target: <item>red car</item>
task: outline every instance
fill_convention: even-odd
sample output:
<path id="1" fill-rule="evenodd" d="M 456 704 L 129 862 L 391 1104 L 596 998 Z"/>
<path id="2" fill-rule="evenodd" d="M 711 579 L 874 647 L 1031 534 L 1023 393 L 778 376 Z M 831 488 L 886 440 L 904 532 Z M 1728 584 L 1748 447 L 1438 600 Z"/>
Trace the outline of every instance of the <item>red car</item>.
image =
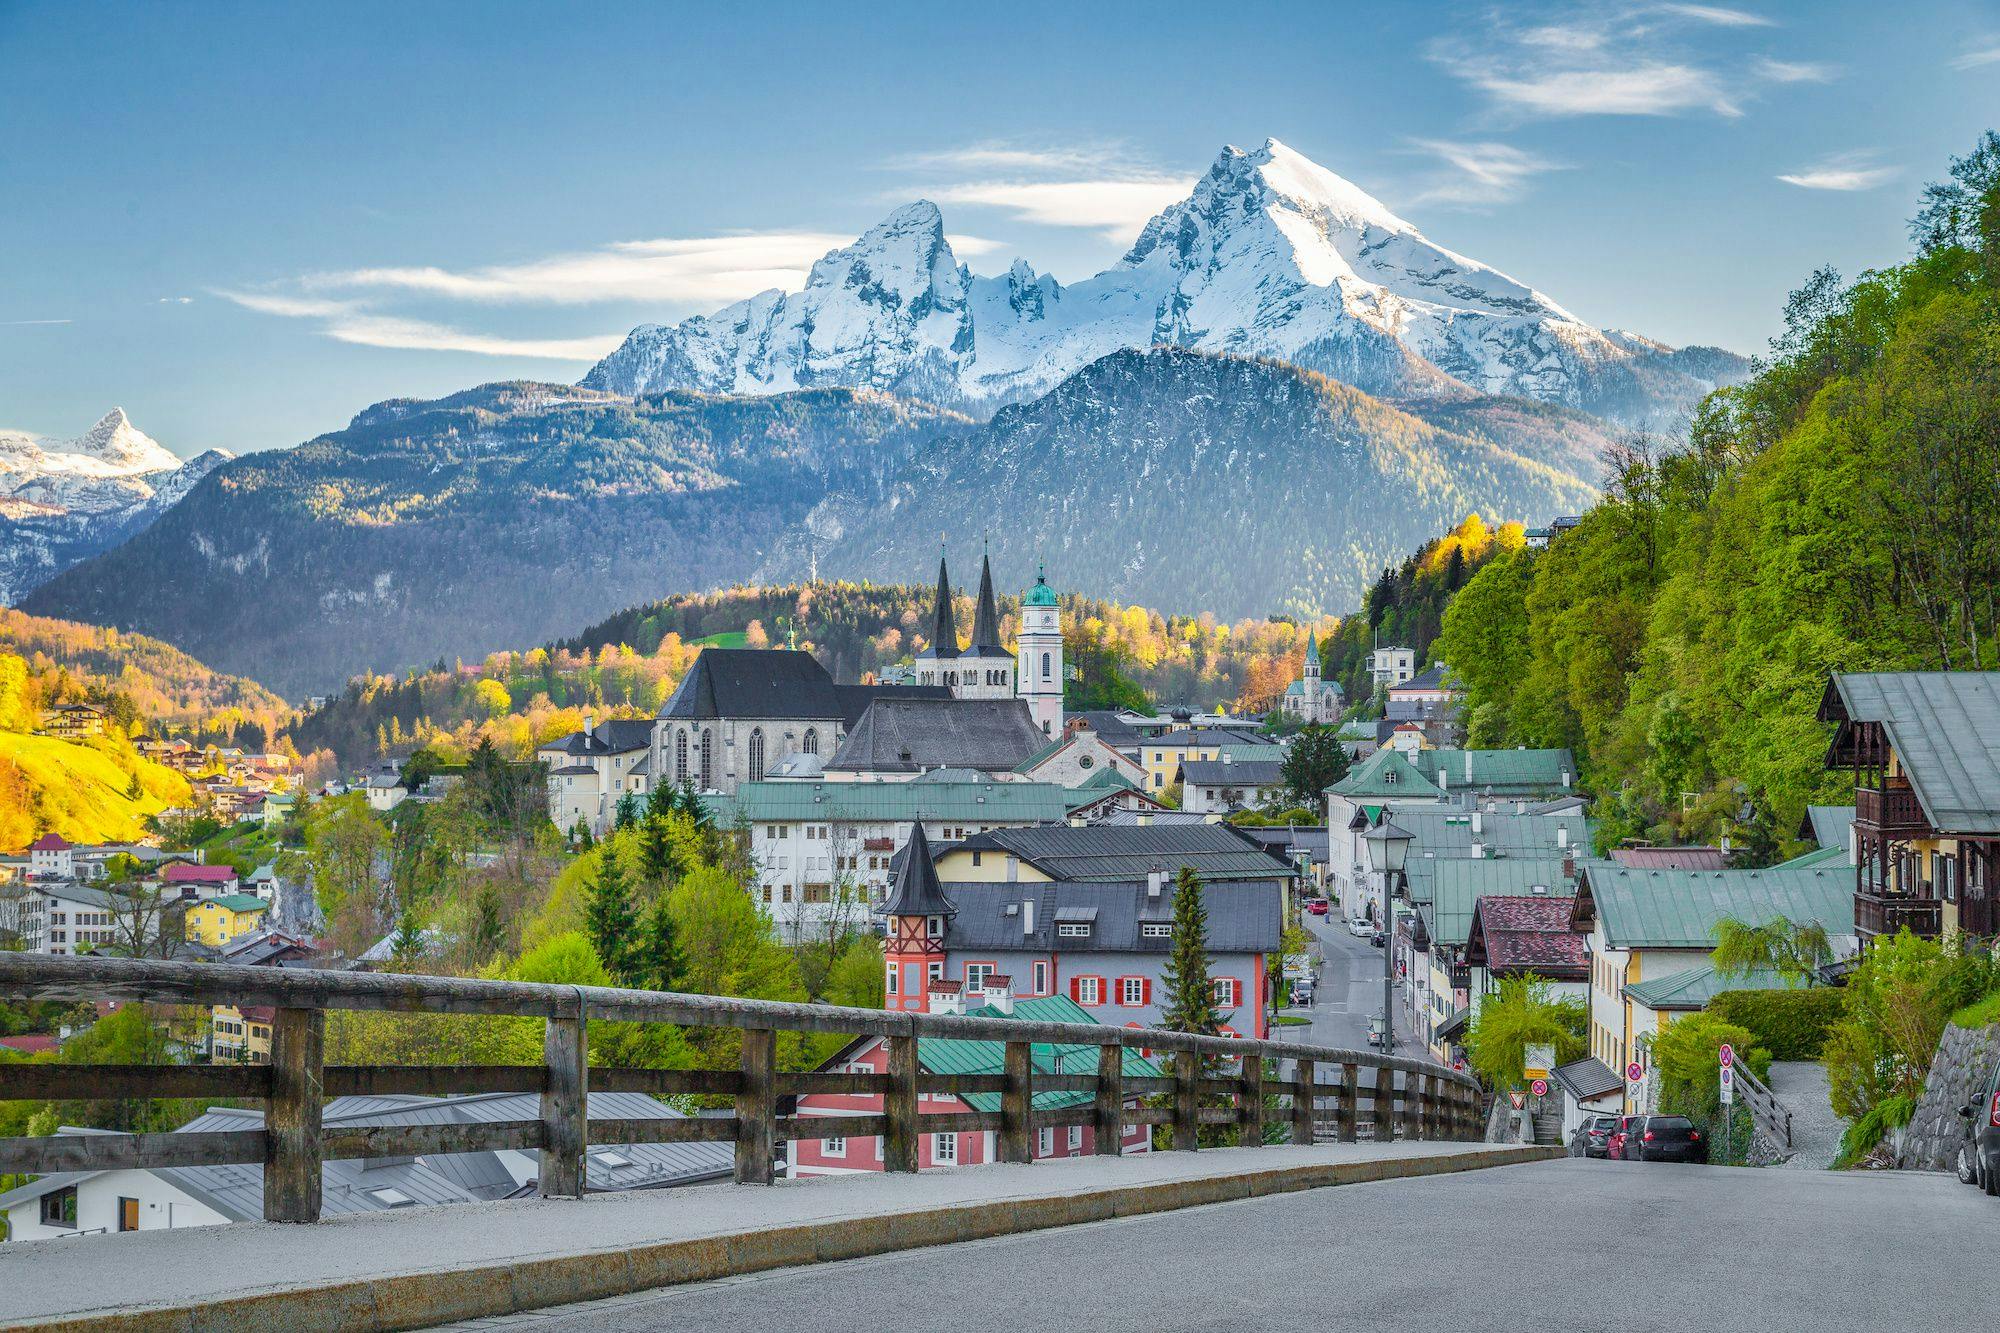
<path id="1" fill-rule="evenodd" d="M 1329 902 L 1324 899 L 1310 899 L 1305 902 L 1305 907 L 1308 913 L 1318 916 L 1327 916 L 1329 909 Z"/>
<path id="2" fill-rule="evenodd" d="M 1623 1115 L 1616 1118 L 1616 1122 L 1606 1138 L 1606 1158 L 1613 1160 L 1627 1160 L 1626 1149 L 1629 1135 L 1634 1136 L 1632 1140 L 1633 1148 L 1637 1147 L 1636 1135 L 1645 1116 Z M 1637 1154 L 1635 1150 L 1632 1158 L 1636 1160 Z"/>

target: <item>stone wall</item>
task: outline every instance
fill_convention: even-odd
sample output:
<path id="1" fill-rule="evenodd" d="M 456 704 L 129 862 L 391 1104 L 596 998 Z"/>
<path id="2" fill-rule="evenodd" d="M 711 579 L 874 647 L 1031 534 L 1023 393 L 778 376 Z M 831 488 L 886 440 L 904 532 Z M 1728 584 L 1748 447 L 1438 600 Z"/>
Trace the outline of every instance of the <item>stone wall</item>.
<path id="1" fill-rule="evenodd" d="M 1925 1090 L 1912 1119 L 1902 1135 L 1894 1164 L 1901 1169 L 1955 1171 L 1957 1154 L 1964 1137 L 1964 1123 L 1957 1113 L 1962 1105 L 1981 1100 L 1995 1064 L 2000 1062 L 2000 1025 L 1974 1029 L 1947 1026 L 1925 1082 Z"/>

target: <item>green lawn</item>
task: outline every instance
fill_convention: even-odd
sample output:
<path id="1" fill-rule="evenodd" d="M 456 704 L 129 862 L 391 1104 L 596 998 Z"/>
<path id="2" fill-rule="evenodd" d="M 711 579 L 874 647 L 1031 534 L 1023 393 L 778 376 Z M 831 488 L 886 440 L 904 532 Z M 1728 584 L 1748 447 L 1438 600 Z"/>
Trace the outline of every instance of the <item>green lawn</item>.
<path id="1" fill-rule="evenodd" d="M 721 648 L 744 648 L 747 641 L 745 631 L 731 631 L 711 635 L 694 640 L 691 646 L 702 647 L 711 646 Z"/>

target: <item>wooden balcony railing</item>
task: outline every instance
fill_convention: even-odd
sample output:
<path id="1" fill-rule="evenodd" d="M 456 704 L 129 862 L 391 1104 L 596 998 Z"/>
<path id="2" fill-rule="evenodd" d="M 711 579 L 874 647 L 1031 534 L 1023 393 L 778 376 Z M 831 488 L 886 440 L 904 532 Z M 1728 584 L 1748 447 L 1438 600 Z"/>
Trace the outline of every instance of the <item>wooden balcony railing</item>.
<path id="1" fill-rule="evenodd" d="M 516 1149 L 540 1152 L 539 1193 L 573 1198 L 583 1193 L 585 1148 L 592 1143 L 724 1141 L 735 1144 L 735 1181 L 770 1184 L 778 1141 L 832 1135 L 882 1138 L 887 1170 L 915 1172 L 920 1133 L 996 1131 L 1001 1162 L 1031 1162 L 1036 1131 L 1046 1127 L 1093 1126 L 1098 1154 L 1117 1155 L 1126 1125 L 1169 1125 L 1172 1149 L 1195 1150 L 1201 1124 L 1234 1124 L 1248 1144 L 1262 1144 L 1273 1109 L 1283 1109 L 1291 1143 L 1313 1143 L 1315 1104 L 1332 1099 L 1340 1138 L 1354 1140 L 1364 1096 L 1379 1138 L 1470 1140 L 1482 1137 L 1475 1080 L 1428 1062 L 1352 1050 L 1188 1035 L 1160 1030 L 872 1010 L 635 990 L 452 978 L 0 953 L 0 997 L 275 1007 L 269 1066 L 145 1066 L 0 1063 L 0 1099 L 191 1098 L 261 1099 L 266 1107 L 263 1131 L 0 1138 L 0 1174 L 262 1163 L 266 1220 L 318 1221 L 323 1160 Z M 330 1009 L 536 1017 L 545 1020 L 544 1062 L 526 1066 L 327 1066 L 323 1062 L 324 1017 Z M 585 1023 L 592 1018 L 738 1029 L 742 1038 L 738 1067 L 711 1071 L 590 1068 Z M 354 1094 L 460 1094 L 526 1091 L 540 1094 L 538 1119 L 486 1124 L 398 1125 L 322 1131 L 322 1103 L 329 1097 Z M 887 1073 L 777 1072 L 775 1039 L 780 1031 L 882 1036 L 888 1043 Z M 588 1119 L 586 1097 L 591 1089 L 733 1097 L 732 1115 L 671 1121 Z M 919 1072 L 917 1042 L 923 1036 L 1003 1042 L 1004 1073 L 940 1076 Z M 780 1116 L 778 1098 L 809 1093 L 881 1094 L 882 1115 Z M 1032 1045 L 1095 1046 L 1099 1054 L 1095 1073 L 1043 1074 L 1033 1068 Z M 999 1092 L 998 1112 L 939 1113 L 923 1109 L 920 1093 Z M 1172 1077 L 1125 1078 L 1122 1051 L 1131 1046 L 1171 1055 Z M 1034 1090 L 1091 1092 L 1091 1105 L 1061 1110 L 1033 1110 Z M 1171 1094 L 1169 1106 L 1128 1108 L 1127 1099 Z M 1268 1066 L 1294 1060 L 1293 1077 L 1281 1081 Z M 1271 1095 L 1290 1099 L 1288 1109 L 1267 1106 Z"/>
<path id="2" fill-rule="evenodd" d="M 1935 938 L 1942 933 L 1942 904 L 1934 899 L 1911 898 L 1859 892 L 1855 894 L 1855 919 L 1858 932 L 1866 936 L 1893 936 L 1906 926 L 1919 937 Z"/>
<path id="3" fill-rule="evenodd" d="M 1928 828 L 1928 821 L 1913 791 L 1907 784 L 1891 782 L 1880 786 L 1856 786 L 1856 821 L 1885 830 L 1911 830 Z"/>

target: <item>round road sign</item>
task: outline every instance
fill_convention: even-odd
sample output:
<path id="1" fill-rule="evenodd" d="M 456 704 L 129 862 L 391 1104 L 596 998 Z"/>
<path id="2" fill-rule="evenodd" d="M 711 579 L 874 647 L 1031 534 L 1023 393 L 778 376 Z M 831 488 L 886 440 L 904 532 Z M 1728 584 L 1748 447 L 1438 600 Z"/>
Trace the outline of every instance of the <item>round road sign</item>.
<path id="1" fill-rule="evenodd" d="M 1719 1046 L 1718 1054 L 1721 1067 L 1728 1068 L 1733 1067 L 1734 1054 L 1732 1045 L 1726 1042 Z"/>
<path id="2" fill-rule="evenodd" d="M 1627 1081 L 1635 1083 L 1640 1082 L 1644 1076 L 1644 1068 L 1638 1061 L 1631 1061 L 1626 1068 Z"/>
<path id="3" fill-rule="evenodd" d="M 1538 1098 L 1545 1096 L 1548 1089 L 1548 1085 L 1545 1079 L 1538 1078 L 1531 1081 L 1530 1088 L 1531 1094 Z"/>

